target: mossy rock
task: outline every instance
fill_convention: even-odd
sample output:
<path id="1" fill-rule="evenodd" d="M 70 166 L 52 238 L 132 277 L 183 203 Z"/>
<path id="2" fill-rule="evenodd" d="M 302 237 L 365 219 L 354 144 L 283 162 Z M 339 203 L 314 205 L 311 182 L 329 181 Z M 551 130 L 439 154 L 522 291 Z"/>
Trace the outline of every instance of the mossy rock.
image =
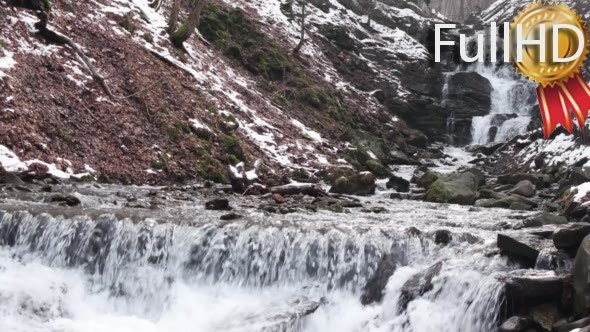
<path id="1" fill-rule="evenodd" d="M 342 166 L 330 166 L 320 172 L 320 176 L 323 181 L 330 185 L 334 185 L 339 178 L 344 177 L 354 176 L 357 172 L 353 168 Z"/>
<path id="2" fill-rule="evenodd" d="M 418 179 L 417 181 L 417 185 L 423 188 L 428 189 L 429 189 L 431 185 L 437 181 L 441 175 L 439 173 L 431 171 L 432 170 L 426 170 L 423 175 L 423 176 Z"/>
<path id="3" fill-rule="evenodd" d="M 243 150 L 238 139 L 236 137 L 230 136 L 226 136 L 223 141 L 223 143 L 224 151 L 229 155 L 234 157 L 241 161 L 245 161 L 245 155 Z"/>
<path id="4" fill-rule="evenodd" d="M 341 177 L 335 181 L 334 185 L 330 189 L 331 194 L 332 193 L 354 195 L 365 196 L 374 195 L 376 188 L 376 177 L 372 173 L 368 172 L 364 172 L 352 176 L 346 177 Z"/>
<path id="5" fill-rule="evenodd" d="M 371 173 L 380 178 L 383 178 L 390 177 L 393 173 L 378 160 L 374 159 L 371 159 L 366 162 L 366 166 Z"/>
<path id="6" fill-rule="evenodd" d="M 331 204 L 333 205 L 328 205 L 322 208 L 325 210 L 327 210 L 336 213 L 344 213 L 345 211 L 342 205 L 338 204 Z"/>
<path id="7" fill-rule="evenodd" d="M 477 188 L 477 179 L 472 173 L 454 173 L 453 174 L 441 177 L 431 185 L 426 194 L 425 199 L 426 201 L 440 203 L 448 203 L 466 205 L 473 205 L 475 202 Z"/>

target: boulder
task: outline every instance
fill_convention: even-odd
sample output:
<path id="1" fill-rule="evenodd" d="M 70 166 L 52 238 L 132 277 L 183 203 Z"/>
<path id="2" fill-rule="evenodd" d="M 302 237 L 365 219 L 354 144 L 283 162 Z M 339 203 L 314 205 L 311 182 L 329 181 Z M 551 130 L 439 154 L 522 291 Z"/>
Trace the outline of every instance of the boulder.
<path id="1" fill-rule="evenodd" d="M 442 268 L 442 260 L 427 269 L 413 276 L 402 286 L 401 293 L 398 303 L 398 312 L 402 312 L 406 310 L 408 304 L 412 301 L 429 291 L 433 288 L 432 280 L 439 274 Z"/>
<path id="2" fill-rule="evenodd" d="M 209 201 L 205 203 L 205 208 L 208 210 L 226 210 L 230 209 L 229 203 L 229 199 L 217 198 L 219 199 L 214 199 Z"/>
<path id="3" fill-rule="evenodd" d="M 564 279 L 553 271 L 542 271 L 541 270 L 516 270 L 512 271 L 506 276 L 501 278 L 505 285 L 504 294 L 506 307 L 505 309 L 508 315 L 516 315 L 529 314 L 533 307 L 546 302 L 553 303 L 560 303 L 564 288 Z"/>
<path id="4" fill-rule="evenodd" d="M 393 175 L 390 169 L 386 167 L 378 160 L 375 159 L 371 159 L 367 161 L 365 165 L 369 171 L 379 178 L 385 178 Z"/>
<path id="5" fill-rule="evenodd" d="M 555 305 L 551 303 L 543 303 L 545 304 L 538 305 L 534 307 L 530 310 L 528 315 L 533 321 L 537 327 L 537 330 L 551 332 L 554 324 L 560 317 L 559 309 Z"/>
<path id="6" fill-rule="evenodd" d="M 587 317 L 576 321 L 570 322 L 566 320 L 562 320 L 553 325 L 553 330 L 556 332 L 568 332 L 585 327 L 590 326 L 590 317 Z"/>
<path id="7" fill-rule="evenodd" d="M 450 231 L 446 230 L 437 230 L 434 235 L 434 239 L 435 243 L 441 245 L 445 245 L 449 244 L 452 239 L 452 236 Z"/>
<path id="8" fill-rule="evenodd" d="M 478 181 L 472 173 L 465 172 L 467 173 L 454 173 L 450 175 L 441 177 L 431 185 L 426 194 L 425 200 L 430 202 L 459 204 L 466 205 L 473 205 L 475 201 Z"/>
<path id="9" fill-rule="evenodd" d="M 368 172 L 364 172 L 352 176 L 339 178 L 330 189 L 330 193 L 344 194 L 353 195 L 365 196 L 374 195 L 376 188 L 376 177 L 372 173 Z"/>
<path id="10" fill-rule="evenodd" d="M 386 184 L 387 189 L 393 189 L 397 191 L 398 192 L 409 192 L 410 188 L 410 182 L 400 177 L 393 175 Z"/>
<path id="11" fill-rule="evenodd" d="M 553 241 L 556 248 L 568 251 L 576 251 L 586 236 L 590 234 L 590 224 L 582 223 L 576 223 L 566 228 L 561 229 L 554 233 L 553 237 Z"/>
<path id="12" fill-rule="evenodd" d="M 528 181 L 532 183 L 536 186 L 536 189 L 542 189 L 546 187 L 551 181 L 550 175 L 541 174 L 519 173 L 514 173 L 512 174 L 508 174 L 500 175 L 497 180 L 499 184 L 509 184 L 516 185 L 522 181 Z"/>
<path id="13" fill-rule="evenodd" d="M 420 187 L 424 188 L 429 189 L 432 184 L 438 180 L 438 179 L 441 175 L 438 173 L 428 170 L 426 170 L 422 175 L 422 176 L 417 179 L 416 184 Z"/>
<path id="14" fill-rule="evenodd" d="M 547 247 L 546 242 L 548 241 L 538 236 L 524 233 L 516 233 L 512 234 L 498 234 L 497 239 L 497 245 L 501 252 L 503 254 L 523 263 L 528 266 L 534 267 L 538 256 L 541 251 Z"/>
<path id="15" fill-rule="evenodd" d="M 541 227 L 545 225 L 560 225 L 565 224 L 568 222 L 567 218 L 552 213 L 546 212 L 540 212 L 534 216 L 526 219 L 523 222 L 523 227 L 527 228 L 536 227 Z"/>
<path id="16" fill-rule="evenodd" d="M 47 201 L 50 202 L 56 202 L 60 204 L 58 205 L 64 205 L 72 207 L 80 205 L 81 203 L 80 199 L 74 195 L 68 195 L 57 194 L 50 196 Z"/>
<path id="17" fill-rule="evenodd" d="M 573 168 L 572 168 L 568 175 L 566 179 L 566 184 L 570 186 L 578 186 L 584 183 L 589 182 L 590 182 L 590 167 L 575 167 Z"/>
<path id="18" fill-rule="evenodd" d="M 535 194 L 536 188 L 534 184 L 530 181 L 528 180 L 524 180 L 517 183 L 511 193 L 517 194 L 526 197 L 533 197 Z"/>
<path id="19" fill-rule="evenodd" d="M 529 317 L 513 316 L 503 322 L 498 331 L 501 332 L 522 332 L 529 331 L 528 329 L 533 326 L 533 322 Z"/>
<path id="20" fill-rule="evenodd" d="M 510 113 L 512 114 L 496 114 L 492 117 L 491 124 L 493 126 L 502 126 L 503 123 L 507 121 L 518 117 L 518 115 L 514 113 Z"/>
<path id="21" fill-rule="evenodd" d="M 384 295 L 384 290 L 390 278 L 396 270 L 397 263 L 393 256 L 386 254 L 381 260 L 373 276 L 368 281 L 366 285 L 364 286 L 361 297 L 361 303 L 364 305 L 381 302 Z"/>
<path id="22" fill-rule="evenodd" d="M 574 292 L 574 310 L 577 317 L 584 317 L 590 315 L 590 236 L 586 236 L 579 247 L 572 268 L 572 276 Z"/>
<path id="23" fill-rule="evenodd" d="M 456 144 L 467 144 L 471 142 L 471 128 L 473 116 L 484 116 L 490 113 L 492 102 L 492 95 L 493 88 L 489 80 L 475 72 L 459 72 L 454 74 L 448 79 L 446 100 L 444 105 L 451 112 L 454 125 L 450 133 L 453 137 Z"/>
<path id="24" fill-rule="evenodd" d="M 14 186 L 24 186 L 25 184 L 26 183 L 22 180 L 16 174 L 7 172 L 3 175 L 5 176 L 1 179 L 3 180 L 1 183 Z"/>

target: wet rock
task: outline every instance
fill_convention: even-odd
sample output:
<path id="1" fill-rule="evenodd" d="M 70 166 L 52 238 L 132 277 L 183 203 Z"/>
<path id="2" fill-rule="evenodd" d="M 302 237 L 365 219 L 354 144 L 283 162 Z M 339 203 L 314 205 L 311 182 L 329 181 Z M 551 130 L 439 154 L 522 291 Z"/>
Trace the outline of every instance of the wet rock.
<path id="1" fill-rule="evenodd" d="M 513 316 L 500 325 L 499 332 L 523 332 L 527 331 L 533 324 L 533 322 L 529 317 Z"/>
<path id="2" fill-rule="evenodd" d="M 446 230 L 439 230 L 435 232 L 435 234 L 434 239 L 435 243 L 441 245 L 445 245 L 449 244 L 452 239 L 452 236 L 450 231 Z"/>
<path id="3" fill-rule="evenodd" d="M 234 220 L 242 218 L 242 215 L 235 213 L 230 213 L 221 216 L 220 219 L 226 221 Z"/>
<path id="4" fill-rule="evenodd" d="M 365 164 L 368 170 L 376 176 L 380 178 L 385 178 L 391 176 L 392 176 L 392 174 L 391 170 L 386 167 L 378 160 L 374 159 L 370 159 Z"/>
<path id="5" fill-rule="evenodd" d="M 361 298 L 361 303 L 364 305 L 368 305 L 374 303 L 378 303 L 382 301 L 384 294 L 384 290 L 387 285 L 389 278 L 392 276 L 396 269 L 397 263 L 393 255 L 385 254 L 381 260 L 373 276 L 372 276 L 364 287 Z"/>
<path id="6" fill-rule="evenodd" d="M 563 184 L 570 186 L 578 186 L 584 183 L 589 182 L 590 182 L 590 167 L 575 167 L 573 168 L 572 168 L 566 179 L 565 183 Z"/>
<path id="7" fill-rule="evenodd" d="M 505 292 L 504 292 L 506 308 L 505 309 L 509 315 L 518 315 L 527 314 L 534 307 L 544 302 L 555 303 L 560 303 L 564 287 L 564 278 L 551 271 L 523 270 L 516 270 L 501 279 L 505 284 Z"/>
<path id="8" fill-rule="evenodd" d="M 24 186 L 25 184 L 25 182 L 19 178 L 16 174 L 12 173 L 5 173 L 3 178 L 3 182 L 2 183 L 4 184 L 16 186 Z"/>
<path id="9" fill-rule="evenodd" d="M 501 252 L 503 254 L 523 263 L 528 266 L 534 266 L 540 251 L 545 248 L 544 242 L 545 240 L 537 236 L 523 233 L 517 234 L 498 234 L 497 239 L 497 245 Z"/>
<path id="10" fill-rule="evenodd" d="M 409 192 L 410 188 L 410 182 L 400 177 L 393 175 L 386 184 L 387 189 L 393 189 L 401 193 L 405 193 Z"/>
<path id="11" fill-rule="evenodd" d="M 506 174 L 499 176 L 497 180 L 499 184 L 507 184 L 516 185 L 523 181 L 528 181 L 535 185 L 537 189 L 541 189 L 546 187 L 550 182 L 550 178 L 548 175 L 542 174 L 518 173 L 512 174 Z"/>
<path id="12" fill-rule="evenodd" d="M 68 195 L 56 194 L 49 197 L 48 202 L 56 202 L 60 204 L 61 205 L 66 205 L 72 207 L 77 206 L 81 204 L 81 202 L 79 198 L 73 195 Z"/>
<path id="13" fill-rule="evenodd" d="M 574 311 L 578 317 L 584 317 L 590 315 L 590 236 L 586 236 L 579 247 L 572 268 L 572 276 L 574 292 Z"/>
<path id="14" fill-rule="evenodd" d="M 229 199 L 219 198 L 218 199 L 214 199 L 209 201 L 205 203 L 205 208 L 208 210 L 226 210 L 230 209 L 229 203 Z"/>
<path id="15" fill-rule="evenodd" d="M 534 227 L 541 227 L 545 225 L 560 225 L 565 224 L 568 222 L 567 218 L 552 213 L 546 212 L 540 212 L 534 216 L 526 219 L 523 222 L 523 227 L 527 228 Z"/>
<path id="16" fill-rule="evenodd" d="M 402 287 L 398 305 L 398 312 L 402 312 L 406 310 L 408 303 L 430 291 L 433 287 L 432 281 L 441 271 L 443 262 L 441 261 L 411 277 Z"/>
<path id="17" fill-rule="evenodd" d="M 534 208 L 533 207 L 523 202 L 514 202 L 507 208 L 511 210 L 522 211 L 530 211 Z"/>
<path id="18" fill-rule="evenodd" d="M 271 197 L 276 203 L 280 205 L 285 203 L 285 199 L 279 194 L 277 193 L 273 193 Z"/>
<path id="19" fill-rule="evenodd" d="M 475 201 L 477 188 L 477 178 L 471 173 L 454 173 L 448 176 L 443 176 L 431 185 L 426 194 L 425 200 L 430 202 L 459 204 L 466 205 L 473 205 Z"/>
<path id="20" fill-rule="evenodd" d="M 426 170 L 422 175 L 422 176 L 417 179 L 416 184 L 420 187 L 424 188 L 429 189 L 431 185 L 437 181 L 441 175 L 438 173 L 428 170 Z"/>
<path id="21" fill-rule="evenodd" d="M 320 178 L 330 185 L 334 185 L 337 180 L 342 177 L 349 177 L 353 176 L 358 173 L 354 169 L 350 167 L 338 166 L 331 166 L 319 172 Z"/>
<path id="22" fill-rule="evenodd" d="M 549 303 L 545 303 L 534 307 L 531 309 L 528 315 L 533 321 L 537 327 L 537 330 L 545 331 L 550 332 L 555 322 L 559 319 L 560 315 L 559 310 L 554 304 Z"/>
<path id="23" fill-rule="evenodd" d="M 524 180 L 517 183 L 511 193 L 517 194 L 526 197 L 533 197 L 535 194 L 536 188 L 534 184 L 530 181 L 528 180 Z"/>
<path id="24" fill-rule="evenodd" d="M 334 193 L 343 194 L 364 196 L 373 195 L 376 189 L 376 178 L 372 173 L 368 172 L 364 172 L 348 177 L 342 177 L 338 179 L 335 183 L 330 189 L 330 193 Z"/>
<path id="25" fill-rule="evenodd" d="M 479 194 L 479 198 L 484 199 L 493 199 L 498 200 L 503 198 L 507 196 L 494 191 L 489 189 L 480 189 Z"/>
<path id="26" fill-rule="evenodd" d="M 582 223 L 573 224 L 567 228 L 561 229 L 554 233 L 553 237 L 553 241 L 556 248 L 568 251 L 576 251 L 586 236 L 590 234 L 590 224 Z"/>
<path id="27" fill-rule="evenodd" d="M 577 329 L 585 327 L 590 326 L 590 317 L 587 317 L 576 321 L 570 322 L 566 320 L 561 320 L 559 321 L 553 325 L 553 330 L 556 332 L 569 332 L 574 330 Z"/>
<path id="28" fill-rule="evenodd" d="M 481 187 L 479 186 L 485 185 L 486 181 L 486 177 L 484 173 L 481 169 L 476 167 L 472 167 L 462 172 L 463 173 L 470 173 L 474 175 L 476 179 L 476 187 Z"/>
<path id="29" fill-rule="evenodd" d="M 418 236 L 422 236 L 422 231 L 421 231 L 415 227 L 410 227 L 405 231 L 408 235 L 416 237 Z"/>
<path id="30" fill-rule="evenodd" d="M 451 133 L 454 137 L 454 141 L 458 144 L 468 144 L 471 140 L 471 125 L 473 117 L 478 116 L 484 116 L 490 113 L 491 105 L 491 94 L 493 90 L 492 86 L 488 79 L 474 72 L 461 72 L 452 75 L 448 81 L 447 99 L 444 105 L 453 113 L 454 121 L 454 125 Z"/>

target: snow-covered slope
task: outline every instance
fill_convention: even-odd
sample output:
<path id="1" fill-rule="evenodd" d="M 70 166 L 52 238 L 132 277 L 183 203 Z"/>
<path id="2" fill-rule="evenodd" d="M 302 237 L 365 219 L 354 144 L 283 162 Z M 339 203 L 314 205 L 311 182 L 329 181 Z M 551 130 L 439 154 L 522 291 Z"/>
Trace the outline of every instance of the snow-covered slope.
<path id="1" fill-rule="evenodd" d="M 173 175 L 184 179 L 223 172 L 224 165 L 243 160 L 253 168 L 255 159 L 262 159 L 270 169 L 302 167 L 316 170 L 327 165 L 347 164 L 342 155 L 351 144 L 357 148 L 356 132 L 366 132 L 396 151 L 405 149 L 406 143 L 420 136 L 405 125 L 386 100 L 404 100 L 415 88 L 407 72 L 428 67 L 429 57 L 424 41 L 429 27 L 437 21 L 417 5 L 393 1 L 382 3 L 370 27 L 354 1 L 313 1 L 308 8 L 308 39 L 299 56 L 289 55 L 300 33 L 296 5 L 291 13 L 285 11 L 279 0 L 212 1 L 203 14 L 217 20 L 219 15 L 237 15 L 247 28 L 263 33 L 258 38 L 269 49 L 274 49 L 289 73 L 281 79 L 271 78 L 251 70 L 214 41 L 194 38 L 185 44 L 185 53 L 173 48 L 166 35 L 168 2 L 156 11 L 147 0 L 98 0 L 91 2 L 54 2 L 51 16 L 51 28 L 70 37 L 82 49 L 113 92 L 115 98 L 107 96 L 90 74 L 83 61 L 69 47 L 49 43 L 36 34 L 34 11 L 4 5 L 0 9 L 6 18 L 0 24 L 0 144 L 24 160 L 42 159 L 51 168 L 66 159 L 75 173 L 89 167 L 106 176 L 137 182 Z M 383 151 L 371 151 L 387 164 Z M 305 85 L 292 88 L 290 79 Z M 291 100 L 285 91 L 296 93 L 297 98 Z"/>

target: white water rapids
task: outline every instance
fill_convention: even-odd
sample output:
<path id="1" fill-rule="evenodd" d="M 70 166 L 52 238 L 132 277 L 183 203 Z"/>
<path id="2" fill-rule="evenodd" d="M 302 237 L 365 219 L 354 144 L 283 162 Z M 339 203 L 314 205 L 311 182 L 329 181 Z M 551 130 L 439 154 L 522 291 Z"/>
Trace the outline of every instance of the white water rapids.
<path id="1" fill-rule="evenodd" d="M 370 331 L 461 332 L 494 331 L 501 308 L 502 288 L 496 277 L 513 268 L 498 256 L 486 257 L 485 252 L 494 246 L 496 231 L 513 211 L 491 210 L 470 212 L 468 207 L 442 205 L 408 201 L 390 201 L 385 214 L 368 214 L 298 213 L 286 216 L 269 216 L 253 210 L 246 219 L 233 223 L 222 223 L 208 211 L 194 207 L 195 224 L 191 226 L 174 223 L 156 223 L 149 219 L 135 224 L 130 219 L 117 220 L 113 215 L 64 217 L 24 212 L 0 213 L 0 332 L 99 332 L 268 331 Z M 361 289 L 374 272 L 384 252 L 398 257 L 397 269 L 389 281 L 383 303 L 363 307 L 360 302 Z M 443 264 L 442 272 L 432 280 L 433 288 L 410 302 L 404 312 L 397 309 L 401 288 L 409 278 L 441 260 Z M 452 232 L 452 242 L 447 246 L 436 245 L 432 240 L 433 231 L 446 228 Z M 410 225 L 419 228 L 423 235 L 408 232 Z"/>

